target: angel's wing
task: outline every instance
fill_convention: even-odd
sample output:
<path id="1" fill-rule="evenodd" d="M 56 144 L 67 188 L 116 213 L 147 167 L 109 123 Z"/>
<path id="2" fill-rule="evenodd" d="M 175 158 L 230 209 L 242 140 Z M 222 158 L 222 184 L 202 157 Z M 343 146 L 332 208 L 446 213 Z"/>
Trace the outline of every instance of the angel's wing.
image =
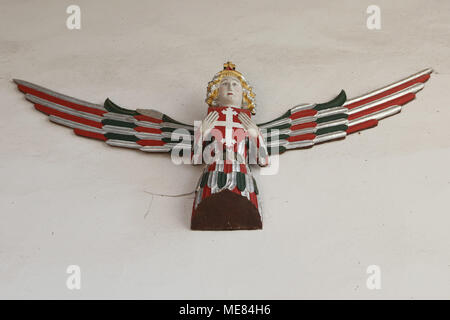
<path id="1" fill-rule="evenodd" d="M 25 81 L 14 79 L 14 82 L 18 85 L 18 89 L 25 94 L 26 99 L 34 103 L 36 109 L 48 115 L 51 121 L 68 127 L 72 128 L 77 135 L 102 140 L 112 146 L 116 146 L 142 150 L 148 152 L 169 152 L 176 146 L 191 149 L 193 141 L 193 126 L 177 122 L 166 115 L 155 110 L 145 109 L 130 110 L 119 107 L 107 98 L 104 105 L 94 104 L 64 95 Z M 175 129 L 183 129 L 178 136 L 178 140 L 173 141 L 171 135 Z M 181 144 L 181 140 L 190 146 Z"/>
<path id="2" fill-rule="evenodd" d="M 425 83 L 430 77 L 433 69 L 426 69 L 411 76 L 387 86 L 358 97 L 348 100 L 343 90 L 336 98 L 326 103 L 298 105 L 292 108 L 280 117 L 266 123 L 258 124 L 263 133 L 270 153 L 282 152 L 291 149 L 310 147 L 316 144 L 332 140 L 345 138 L 349 134 L 365 129 L 376 126 L 379 120 L 401 112 L 401 106 L 415 98 L 415 94 L 423 88 Z"/>

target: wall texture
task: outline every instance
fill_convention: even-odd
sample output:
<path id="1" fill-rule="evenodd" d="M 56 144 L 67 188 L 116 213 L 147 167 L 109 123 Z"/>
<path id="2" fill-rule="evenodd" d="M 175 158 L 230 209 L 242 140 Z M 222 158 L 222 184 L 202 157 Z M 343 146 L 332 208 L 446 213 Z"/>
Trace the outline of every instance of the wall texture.
<path id="1" fill-rule="evenodd" d="M 276 298 L 450 298 L 449 171 L 450 150 L 449 107 L 450 63 L 450 1 L 219 1 L 46 1 L 0 1 L 0 150 L 0 298 Z M 252 232 L 192 232 L 189 227 L 193 196 L 169 197 L 152 194 L 176 195 L 193 191 L 202 167 L 175 166 L 168 155 L 146 154 L 118 148 L 75 136 L 71 130 L 53 124 L 32 108 L 10 79 L 21 78 L 97 104 L 107 97 L 128 108 L 147 107 L 157 109 L 186 123 L 204 117 L 206 110 L 204 99 L 207 82 L 226 60 L 234 61 L 256 89 L 258 107 L 257 122 L 270 120 L 298 103 L 327 101 L 344 88 L 350 98 L 400 79 L 427 67 L 436 69 L 423 91 L 397 116 L 383 121 L 378 127 L 340 141 L 283 154 L 278 175 L 263 176 L 256 174 L 264 206 L 264 230 Z M 67 7 L 75 2 L 81 7 L 81 30 L 66 29 Z M 381 8 L 381 30 L 366 29 L 366 8 L 373 3 Z M 81 290 L 66 289 L 67 267 L 74 264 L 81 266 Z M 377 264 L 381 269 L 382 290 L 368 290 L 366 267 Z"/>

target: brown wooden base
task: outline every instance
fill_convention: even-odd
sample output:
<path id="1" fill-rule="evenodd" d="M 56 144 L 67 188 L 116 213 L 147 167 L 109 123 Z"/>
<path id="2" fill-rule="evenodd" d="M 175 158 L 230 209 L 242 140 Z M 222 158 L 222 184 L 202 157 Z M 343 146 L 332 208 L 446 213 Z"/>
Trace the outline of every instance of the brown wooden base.
<path id="1" fill-rule="evenodd" d="M 227 189 L 226 189 L 218 193 L 213 194 L 202 201 L 192 215 L 191 224 L 191 230 L 249 230 L 262 229 L 262 221 L 257 208 L 245 197 L 239 195 Z"/>

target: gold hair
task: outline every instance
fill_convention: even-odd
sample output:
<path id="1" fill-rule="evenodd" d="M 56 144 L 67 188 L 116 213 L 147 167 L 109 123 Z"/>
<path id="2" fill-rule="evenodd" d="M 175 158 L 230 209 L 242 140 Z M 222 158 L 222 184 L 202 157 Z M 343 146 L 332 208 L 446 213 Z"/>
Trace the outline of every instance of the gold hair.
<path id="1" fill-rule="evenodd" d="M 252 114 L 256 113 L 254 109 L 256 107 L 254 99 L 255 95 L 252 90 L 252 89 L 241 73 L 235 70 L 235 65 L 230 62 L 224 63 L 224 70 L 218 72 L 208 84 L 207 89 L 207 97 L 205 101 L 209 106 L 213 106 L 216 99 L 218 95 L 219 90 L 215 85 L 219 84 L 224 77 L 232 77 L 237 78 L 240 82 L 243 89 L 243 101 L 246 107 L 250 110 Z"/>

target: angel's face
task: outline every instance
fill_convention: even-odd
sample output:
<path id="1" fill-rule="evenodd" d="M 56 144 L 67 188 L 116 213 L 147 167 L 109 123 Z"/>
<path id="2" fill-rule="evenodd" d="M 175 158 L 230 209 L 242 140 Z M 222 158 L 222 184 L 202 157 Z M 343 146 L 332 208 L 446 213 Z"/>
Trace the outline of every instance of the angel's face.
<path id="1" fill-rule="evenodd" d="M 242 106 L 243 92 L 241 83 L 238 78 L 232 77 L 225 77 L 221 80 L 218 91 L 219 89 L 217 100 L 217 104 L 220 106 L 232 106 L 240 108 Z"/>

